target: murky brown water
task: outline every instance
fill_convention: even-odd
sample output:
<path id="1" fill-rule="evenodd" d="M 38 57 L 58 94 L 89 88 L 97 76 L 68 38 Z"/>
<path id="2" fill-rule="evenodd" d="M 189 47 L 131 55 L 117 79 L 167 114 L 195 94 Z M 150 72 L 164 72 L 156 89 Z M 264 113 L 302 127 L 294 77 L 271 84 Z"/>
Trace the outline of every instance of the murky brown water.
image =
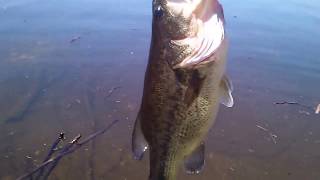
<path id="1" fill-rule="evenodd" d="M 109 131 L 75 153 L 63 159 L 51 175 L 49 179 L 87 179 L 136 180 L 147 179 L 148 171 L 148 156 L 141 162 L 131 160 L 130 143 L 132 127 L 141 99 L 144 73 L 146 67 L 150 34 L 151 2 L 146 0 L 139 1 L 91 0 L 46 1 L 32 0 L 0 0 L 0 152 L 0 179 L 11 180 L 40 164 L 59 132 L 64 131 L 69 139 L 80 133 L 85 136 L 103 128 L 114 119 L 120 119 L 119 123 Z M 229 0 L 223 0 L 228 26 L 228 31 L 231 42 L 229 54 L 228 72 L 234 83 L 235 107 L 231 109 L 221 108 L 218 120 L 207 139 L 206 166 L 203 173 L 197 176 L 188 176 L 181 171 L 178 179 L 207 180 L 211 179 L 224 180 L 316 180 L 320 179 L 320 116 L 315 114 L 313 108 L 320 103 L 320 65 L 319 54 L 320 25 L 319 4 L 316 0 L 303 1 L 291 0 L 285 2 L 244 0 L 240 3 Z M 310 107 L 295 105 L 276 105 L 274 102 L 293 101 Z M 109 91 L 116 87 L 120 87 L 109 96 Z"/>

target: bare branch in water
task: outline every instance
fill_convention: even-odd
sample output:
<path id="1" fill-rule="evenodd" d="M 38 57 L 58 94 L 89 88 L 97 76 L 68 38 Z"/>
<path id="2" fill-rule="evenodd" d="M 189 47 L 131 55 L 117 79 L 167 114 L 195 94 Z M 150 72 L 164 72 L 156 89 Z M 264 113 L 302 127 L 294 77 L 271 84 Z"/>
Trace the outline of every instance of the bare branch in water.
<path id="1" fill-rule="evenodd" d="M 276 102 L 273 104 L 281 105 L 286 104 L 295 105 L 299 105 L 299 103 L 297 102 L 293 102 L 284 101 L 280 102 Z"/>
<path id="2" fill-rule="evenodd" d="M 59 135 L 59 137 L 55 140 L 50 149 L 46 157 L 43 161 L 43 163 L 49 160 L 56 151 L 57 147 L 61 141 L 65 140 L 65 135 L 62 131 Z M 35 179 L 39 179 L 43 174 L 44 172 L 44 168 L 43 168 L 39 170 L 39 174 L 37 175 Z"/>
<path id="3" fill-rule="evenodd" d="M 310 109 L 314 110 L 315 114 L 319 114 L 320 112 L 320 104 L 314 108 L 310 106 L 302 104 L 301 104 L 297 102 L 291 101 L 293 102 L 287 101 L 283 101 L 281 102 L 276 102 L 273 104 L 280 105 L 286 105 L 284 104 L 291 105 L 296 105 L 304 107 Z"/>
<path id="4" fill-rule="evenodd" d="M 276 102 L 273 104 L 280 105 L 296 105 L 311 109 L 313 109 L 313 107 L 299 103 L 300 102 L 290 101 L 283 101 L 281 102 Z"/>
<path id="5" fill-rule="evenodd" d="M 115 120 L 112 122 L 106 127 L 105 128 L 94 133 L 85 138 L 84 140 L 80 141 L 81 135 L 79 135 L 77 136 L 64 147 L 61 150 L 56 156 L 51 158 L 44 162 L 36 168 L 30 172 L 17 178 L 16 180 L 23 180 L 28 178 L 32 178 L 33 175 L 38 172 L 42 169 L 53 163 L 55 163 L 59 161 L 60 159 L 69 154 L 72 153 L 77 150 L 82 146 L 86 144 L 98 136 L 104 133 L 110 129 L 117 123 L 119 122 L 119 120 Z M 46 177 L 48 177 L 54 168 L 56 166 L 52 166 L 49 171 L 46 175 Z M 52 155 L 51 153 L 50 157 Z"/>
<path id="6" fill-rule="evenodd" d="M 116 90 L 122 88 L 119 86 L 115 87 L 114 87 L 109 90 L 108 93 L 105 97 L 105 99 L 111 96 L 114 92 Z"/>
<path id="7" fill-rule="evenodd" d="M 82 137 L 81 134 L 77 135 L 70 143 L 71 144 L 77 144 L 81 137 Z"/>
<path id="8" fill-rule="evenodd" d="M 267 131 L 265 132 L 269 131 L 269 130 L 259 125 L 256 125 L 256 127 L 259 127 L 257 128 L 264 130 L 262 131 Z"/>
<path id="9" fill-rule="evenodd" d="M 80 133 L 79 135 L 78 135 L 70 141 L 67 145 L 62 148 L 59 154 L 64 154 L 62 153 L 66 152 L 72 147 L 76 144 L 77 144 L 79 140 L 81 137 Z M 44 180 L 47 180 L 50 175 L 55 168 L 58 164 L 60 160 L 61 160 L 63 156 L 62 156 L 58 158 L 52 163 L 51 167 L 49 167 L 47 172 L 43 177 Z"/>
<path id="10" fill-rule="evenodd" d="M 267 132 L 274 144 L 277 144 L 277 140 L 278 136 L 275 134 L 274 134 L 268 129 L 259 125 L 256 125 L 256 127 L 264 131 L 265 132 Z"/>
<path id="11" fill-rule="evenodd" d="M 81 36 L 78 36 L 73 38 L 68 42 L 72 43 L 76 42 L 76 41 L 81 39 Z"/>

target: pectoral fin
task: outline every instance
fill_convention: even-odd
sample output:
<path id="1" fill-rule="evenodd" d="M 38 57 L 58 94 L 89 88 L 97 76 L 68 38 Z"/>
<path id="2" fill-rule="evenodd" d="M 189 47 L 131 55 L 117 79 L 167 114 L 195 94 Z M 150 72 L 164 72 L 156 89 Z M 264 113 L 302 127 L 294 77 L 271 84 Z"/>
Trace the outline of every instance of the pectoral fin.
<path id="1" fill-rule="evenodd" d="M 205 146 L 203 143 L 199 145 L 200 146 L 196 148 L 190 156 L 186 158 L 184 163 L 186 172 L 189 174 L 199 174 L 202 170 L 204 166 L 205 162 Z"/>
<path id="2" fill-rule="evenodd" d="M 145 139 L 141 129 L 140 114 L 141 113 L 139 113 L 135 122 L 134 128 L 132 136 L 132 150 L 134 159 L 139 160 L 141 160 L 143 157 L 144 152 L 148 149 L 148 145 L 146 140 Z"/>
<path id="3" fill-rule="evenodd" d="M 232 107 L 234 104 L 233 98 L 232 96 L 233 86 L 231 82 L 225 74 L 222 78 L 220 85 L 220 102 L 223 104 L 228 107 Z"/>

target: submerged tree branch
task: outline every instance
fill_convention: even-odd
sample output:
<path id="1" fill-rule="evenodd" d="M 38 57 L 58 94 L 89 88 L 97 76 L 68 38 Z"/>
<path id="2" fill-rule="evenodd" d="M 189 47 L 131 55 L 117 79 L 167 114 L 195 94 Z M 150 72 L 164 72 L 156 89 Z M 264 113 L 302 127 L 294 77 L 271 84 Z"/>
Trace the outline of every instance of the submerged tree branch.
<path id="1" fill-rule="evenodd" d="M 295 105 L 303 107 L 314 110 L 314 109 L 316 109 L 311 106 L 299 103 L 300 102 L 290 101 L 283 101 L 279 102 L 274 102 L 275 105 Z"/>
<path id="2" fill-rule="evenodd" d="M 115 87 L 114 87 L 109 90 L 108 93 L 105 97 L 105 99 L 111 96 L 114 92 L 116 90 L 122 88 L 119 86 Z"/>
<path id="3" fill-rule="evenodd" d="M 43 161 L 43 163 L 49 160 L 56 151 L 57 147 L 61 141 L 65 140 L 65 135 L 64 133 L 60 133 L 58 137 L 54 142 L 51 147 L 46 157 Z M 43 174 L 44 172 L 44 168 L 43 168 L 39 170 L 39 174 L 37 175 L 35 179 L 39 179 Z"/>
<path id="4" fill-rule="evenodd" d="M 315 115 L 316 114 L 320 114 L 320 104 L 318 104 L 315 108 L 304 104 L 298 103 L 300 102 L 290 101 L 283 101 L 281 102 L 274 102 L 275 105 L 296 105 L 307 108 L 311 110 L 314 110 Z M 309 115 L 311 114 L 308 114 L 309 112 L 306 113 Z"/>
<path id="5" fill-rule="evenodd" d="M 67 155 L 74 152 L 75 151 L 98 136 L 104 133 L 110 129 L 117 123 L 119 122 L 119 120 L 115 120 L 112 122 L 106 127 L 105 128 L 94 133 L 85 138 L 84 140 L 80 141 L 81 135 L 76 136 L 73 140 L 68 143 L 59 153 L 59 154 L 54 157 L 51 158 L 44 162 L 36 168 L 30 172 L 23 175 L 16 179 L 17 180 L 24 180 L 28 178 L 32 178 L 33 175 L 49 165 L 57 162 L 62 158 Z M 51 166 L 50 170 L 46 176 L 47 177 L 48 177 L 55 166 L 52 168 Z"/>

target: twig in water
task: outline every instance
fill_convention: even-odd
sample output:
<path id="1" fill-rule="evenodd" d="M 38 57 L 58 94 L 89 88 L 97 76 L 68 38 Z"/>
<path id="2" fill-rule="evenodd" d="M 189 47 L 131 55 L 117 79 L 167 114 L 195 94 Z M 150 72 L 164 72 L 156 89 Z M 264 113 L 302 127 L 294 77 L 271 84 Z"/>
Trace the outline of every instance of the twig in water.
<path id="1" fill-rule="evenodd" d="M 283 101 L 281 102 L 276 102 L 273 104 L 279 105 L 283 105 L 287 104 L 288 105 L 296 105 L 311 109 L 314 109 L 312 107 L 307 105 L 301 104 L 299 102 L 291 101 Z"/>
<path id="2" fill-rule="evenodd" d="M 277 143 L 276 137 L 277 138 L 279 137 L 277 135 L 270 132 L 270 130 L 267 130 L 269 129 L 263 127 L 259 125 L 257 125 L 255 126 L 262 130 L 266 132 L 267 132 L 274 144 L 278 144 Z"/>
<path id="3" fill-rule="evenodd" d="M 275 102 L 274 104 L 278 105 L 282 105 L 286 104 L 291 105 L 297 105 L 310 109 L 315 110 L 315 114 L 319 114 L 320 112 L 320 104 L 317 104 L 319 105 L 315 108 L 312 107 L 307 105 L 301 104 L 297 102 L 293 102 L 284 101 L 280 102 Z"/>
<path id="4" fill-rule="evenodd" d="M 43 161 L 44 162 L 48 161 L 54 153 L 55 151 L 56 153 L 56 149 L 58 145 L 61 141 L 65 139 L 65 135 L 64 133 L 60 133 L 58 138 L 55 140 L 50 149 L 46 157 Z M 39 179 L 43 174 L 44 172 L 44 168 L 42 168 L 39 173 L 35 179 Z"/>
<path id="5" fill-rule="evenodd" d="M 261 126 L 257 125 L 255 126 L 258 127 L 258 128 L 263 130 L 264 131 L 269 131 L 269 130 Z"/>
<path id="6" fill-rule="evenodd" d="M 81 39 L 81 36 L 78 36 L 73 38 L 70 40 L 70 44 L 71 43 L 77 42 L 76 41 Z"/>
<path id="7" fill-rule="evenodd" d="M 277 135 L 273 134 L 270 132 L 269 131 L 269 135 L 272 140 L 274 144 L 277 144 L 276 138 L 279 137 Z"/>
<path id="8" fill-rule="evenodd" d="M 60 133 L 58 138 L 52 145 L 49 152 L 43 162 L 44 162 L 50 159 L 54 152 L 55 152 L 58 145 L 61 141 L 65 140 L 65 135 L 62 131 L 62 133 Z"/>
<path id="9" fill-rule="evenodd" d="M 280 105 L 286 104 L 295 105 L 299 105 L 299 103 L 297 102 L 293 102 L 283 101 L 281 102 L 276 102 L 273 104 L 279 104 L 277 105 L 281 104 Z"/>
<path id="10" fill-rule="evenodd" d="M 78 149 L 82 146 L 90 141 L 99 135 L 103 134 L 104 133 L 114 126 L 115 124 L 119 122 L 119 120 L 115 120 L 111 123 L 105 128 L 90 135 L 86 138 L 84 140 L 80 141 L 79 140 L 81 136 L 78 135 L 77 137 L 72 140 L 73 144 L 68 143 L 60 152 L 56 157 L 51 158 L 48 160 L 44 162 L 36 168 L 30 172 L 16 179 L 17 180 L 23 180 L 32 177 L 32 175 L 39 171 L 43 168 L 46 167 L 52 163 L 53 163 L 60 160 L 60 159 L 69 154 L 72 153 Z M 65 148 L 68 146 L 70 146 L 69 148 Z M 49 174 L 51 173 L 49 170 Z"/>
<path id="11" fill-rule="evenodd" d="M 115 87 L 114 87 L 109 90 L 108 93 L 105 97 L 105 99 L 111 96 L 114 92 L 116 90 L 122 88 L 119 86 Z"/>
<path id="12" fill-rule="evenodd" d="M 82 137 L 81 134 L 77 135 L 70 143 L 71 144 L 77 144 L 81 137 Z"/>
<path id="13" fill-rule="evenodd" d="M 77 143 L 81 137 L 81 135 L 79 134 L 64 147 L 61 150 L 59 154 L 61 154 L 68 151 L 71 148 L 76 144 L 77 144 Z M 47 177 L 49 177 L 51 173 L 55 168 L 58 164 L 60 160 L 61 160 L 63 156 L 60 156 L 62 157 L 56 159 L 53 163 L 51 167 L 50 167 L 48 171 L 45 175 L 43 179 L 45 179 L 45 180 L 49 178 Z"/>

